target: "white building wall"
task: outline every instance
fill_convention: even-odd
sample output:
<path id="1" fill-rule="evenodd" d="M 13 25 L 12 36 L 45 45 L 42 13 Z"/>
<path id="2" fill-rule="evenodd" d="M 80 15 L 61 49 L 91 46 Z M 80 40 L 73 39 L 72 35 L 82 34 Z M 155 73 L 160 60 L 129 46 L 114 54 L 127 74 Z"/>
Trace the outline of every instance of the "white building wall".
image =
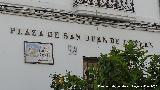
<path id="1" fill-rule="evenodd" d="M 159 0 L 134 0 L 135 4 L 135 7 L 136 15 L 145 19 L 152 21 L 159 21 L 160 17 L 159 7 L 160 9 L 159 4 Z M 152 19 L 154 20 L 151 20 Z"/>
<path id="2" fill-rule="evenodd" d="M 69 23 L 54 21 L 43 20 L 34 18 L 17 16 L 5 15 L 0 14 L 0 23 L 1 27 L 0 34 L 0 55 L 1 59 L 0 68 L 1 73 L 0 76 L 0 90 L 53 90 L 49 88 L 51 79 L 49 77 L 50 74 L 54 74 L 55 72 L 60 73 L 65 73 L 66 70 L 70 70 L 74 74 L 76 74 L 82 76 L 83 72 L 82 68 L 83 64 L 83 56 L 90 57 L 99 57 L 101 52 L 102 53 L 106 53 L 112 48 L 110 47 L 114 45 L 120 48 L 122 47 L 124 39 L 125 40 L 137 40 L 143 42 L 151 43 L 152 45 L 148 44 L 148 49 L 150 53 L 154 53 L 159 54 L 160 52 L 160 46 L 159 33 L 152 32 L 136 31 L 117 29 L 111 27 L 107 27 L 97 26 L 99 27 L 88 25 L 84 25 L 73 23 Z M 53 47 L 54 65 L 32 64 L 28 64 L 24 63 L 24 41 L 35 42 L 49 43 L 53 43 Z M 26 30 L 23 29 L 34 29 L 38 31 L 43 29 L 44 34 L 48 35 L 47 34 L 46 32 L 52 31 L 53 32 L 58 32 L 61 34 L 59 39 L 52 38 L 48 38 L 47 36 L 42 37 L 38 36 L 31 36 L 19 35 L 15 32 L 14 31 L 12 35 L 10 32 L 10 27 L 12 27 L 21 28 L 23 32 L 24 31 Z M 108 39 L 108 43 L 100 43 L 89 41 L 84 41 L 86 40 L 86 36 L 94 36 L 105 37 Z M 63 39 L 63 33 L 81 34 L 81 40 L 67 40 Z M 77 47 L 78 48 L 77 55 L 69 55 L 68 49 L 68 45 L 72 45 Z M 110 38 L 114 38 L 119 39 L 119 44 L 111 44 L 109 37 Z"/>
<path id="3" fill-rule="evenodd" d="M 85 25 L 78 24 L 74 23 L 70 23 L 54 21 L 44 20 L 36 18 L 16 16 L 0 14 L 0 24 L 1 28 L 0 33 L 0 62 L 1 60 L 0 67 L 1 72 L 0 77 L 0 90 L 51 90 L 50 85 L 51 78 L 48 77 L 55 72 L 60 73 L 65 73 L 66 70 L 70 70 L 74 74 L 82 76 L 83 72 L 82 68 L 83 64 L 83 56 L 90 57 L 99 57 L 101 53 L 107 53 L 112 48 L 110 47 L 114 45 L 122 49 L 123 41 L 126 40 L 137 40 L 143 42 L 151 43 L 147 49 L 152 53 L 160 54 L 160 46 L 159 33 L 152 32 L 124 30 L 116 28 L 108 27 Z M 30 64 L 24 63 L 24 41 L 34 42 L 53 43 L 53 47 L 54 65 Z M 29 1 L 25 0 L 0 0 L 0 1 L 7 2 L 23 4 L 37 6 L 49 7 L 63 9 L 68 10 L 72 10 L 72 0 L 63 0 L 64 2 L 61 0 L 45 0 L 47 1 L 41 0 L 35 0 Z M 137 16 L 148 17 L 157 19 L 159 18 L 158 9 L 156 5 L 157 0 L 144 0 L 142 1 L 148 3 L 144 5 L 141 0 L 135 0 L 135 6 Z M 21 28 L 23 32 L 23 29 L 35 29 L 39 31 L 43 30 L 44 33 L 49 31 L 62 33 L 61 34 L 59 39 L 51 38 L 46 37 L 48 36 L 40 37 L 36 36 L 36 37 L 32 36 L 18 35 L 14 32 L 12 35 L 10 32 L 11 27 Z M 91 36 L 95 36 L 104 37 L 108 38 L 108 43 L 100 43 L 88 41 L 85 41 L 87 35 Z M 81 34 L 82 38 L 81 40 L 67 40 L 63 39 L 63 33 Z M 68 55 L 68 45 L 72 45 L 78 47 L 77 55 Z M 110 44 L 110 38 L 114 38 L 119 39 L 119 44 Z M 141 3 L 139 2 L 137 1 L 141 1 Z"/>

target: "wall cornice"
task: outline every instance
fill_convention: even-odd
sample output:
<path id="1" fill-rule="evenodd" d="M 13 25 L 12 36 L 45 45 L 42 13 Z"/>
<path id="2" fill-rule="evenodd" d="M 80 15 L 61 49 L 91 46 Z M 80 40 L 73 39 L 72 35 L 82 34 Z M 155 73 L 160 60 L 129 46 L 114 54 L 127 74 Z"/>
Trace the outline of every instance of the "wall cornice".
<path id="1" fill-rule="evenodd" d="M 153 23 L 141 21 L 135 21 L 137 20 L 131 21 L 124 21 L 113 19 L 92 16 L 80 15 L 77 14 L 72 11 L 68 11 L 55 9 L 47 8 L 37 7 L 29 6 L 25 5 L 13 4 L 8 3 L 0 2 L 0 13 L 2 14 L 6 14 L 20 16 L 36 18 L 49 20 L 53 21 L 57 21 L 73 23 L 83 24 L 88 25 L 101 26 L 106 27 L 110 27 L 122 29 L 133 30 L 147 31 L 152 32 L 160 32 L 160 25 L 156 23 Z"/>

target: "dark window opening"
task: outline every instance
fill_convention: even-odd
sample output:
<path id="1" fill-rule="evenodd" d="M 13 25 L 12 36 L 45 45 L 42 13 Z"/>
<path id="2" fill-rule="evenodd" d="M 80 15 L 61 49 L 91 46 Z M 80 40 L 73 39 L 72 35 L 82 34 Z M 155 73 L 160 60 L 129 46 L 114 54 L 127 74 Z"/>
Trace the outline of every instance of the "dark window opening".
<path id="1" fill-rule="evenodd" d="M 90 67 L 92 66 L 95 67 L 97 66 L 98 58 L 98 57 L 83 57 L 83 78 L 86 79 L 87 79 L 88 73 L 89 66 Z"/>

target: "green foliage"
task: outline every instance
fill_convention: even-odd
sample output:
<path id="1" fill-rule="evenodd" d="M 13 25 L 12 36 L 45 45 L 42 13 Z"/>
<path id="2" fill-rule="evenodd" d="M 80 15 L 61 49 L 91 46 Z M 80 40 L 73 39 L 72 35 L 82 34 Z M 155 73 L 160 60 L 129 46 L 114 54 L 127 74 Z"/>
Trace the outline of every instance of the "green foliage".
<path id="1" fill-rule="evenodd" d="M 147 55 L 148 51 L 146 50 L 142 47 L 138 47 L 135 42 L 131 41 L 127 43 L 129 44 L 124 45 L 124 50 L 117 49 L 116 47 L 113 47 L 109 54 L 101 54 L 101 56 L 100 56 L 96 67 L 91 66 L 89 67 L 87 79 L 84 79 L 79 77 L 75 75 L 71 75 L 68 71 L 67 74 L 63 76 L 64 75 L 59 75 L 55 74 L 51 76 L 52 78 L 51 88 L 53 88 L 56 90 L 64 89 L 65 90 L 111 90 L 115 90 L 116 89 L 112 87 L 113 85 L 119 89 L 117 90 L 160 90 L 160 55 Z M 147 85 L 149 86 L 153 85 L 157 85 L 156 88 L 147 88 L 143 85 Z M 133 88 L 133 84 L 135 86 L 142 86 L 144 86 L 143 87 Z M 110 86 L 108 87 L 97 87 L 99 86 Z M 125 88 L 121 86 L 129 86 Z"/>
<path id="2" fill-rule="evenodd" d="M 60 89 L 69 90 L 85 90 L 87 84 L 85 80 L 82 79 L 82 78 L 75 75 L 71 75 L 70 72 L 67 72 L 66 75 L 57 74 L 59 75 L 56 74 L 52 75 L 51 73 L 50 77 L 52 78 L 52 82 L 50 87 L 55 89 L 56 90 L 62 90 Z"/>

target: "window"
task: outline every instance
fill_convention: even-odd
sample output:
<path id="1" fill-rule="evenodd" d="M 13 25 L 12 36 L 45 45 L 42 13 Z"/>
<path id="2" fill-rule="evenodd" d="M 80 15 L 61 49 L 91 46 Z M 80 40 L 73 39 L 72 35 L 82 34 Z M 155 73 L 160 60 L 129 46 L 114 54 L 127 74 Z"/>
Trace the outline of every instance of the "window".
<path id="1" fill-rule="evenodd" d="M 83 78 L 85 79 L 89 79 L 87 78 L 88 74 L 87 76 L 89 67 L 90 66 L 96 67 L 97 66 L 98 58 L 96 57 L 83 57 Z"/>

